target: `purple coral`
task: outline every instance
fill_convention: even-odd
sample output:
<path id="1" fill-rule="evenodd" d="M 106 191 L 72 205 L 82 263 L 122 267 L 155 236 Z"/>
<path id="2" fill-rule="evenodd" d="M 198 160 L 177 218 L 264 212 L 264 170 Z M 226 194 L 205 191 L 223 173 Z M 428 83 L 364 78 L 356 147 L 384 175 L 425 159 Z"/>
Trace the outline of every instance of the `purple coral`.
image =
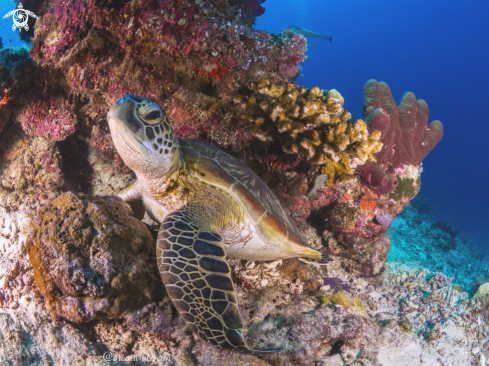
<path id="1" fill-rule="evenodd" d="M 389 226 L 394 222 L 395 218 L 395 216 L 391 214 L 387 213 L 388 214 L 380 214 L 375 216 L 375 220 L 380 224 L 385 226 Z"/>
<path id="2" fill-rule="evenodd" d="M 327 285 L 334 291 L 341 291 L 339 290 L 350 291 L 352 287 L 353 286 L 344 283 L 341 279 L 337 278 L 324 278 L 323 283 L 323 285 Z"/>
<path id="3" fill-rule="evenodd" d="M 423 100 L 417 100 L 414 94 L 410 92 L 405 93 L 399 106 L 396 106 L 389 87 L 386 83 L 379 83 L 375 80 L 369 80 L 366 84 L 364 90 L 364 115 L 370 131 L 377 130 L 381 131 L 382 150 L 376 154 L 377 162 L 369 162 L 361 167 L 357 171 L 372 188 L 376 193 L 385 194 L 394 190 L 398 183 L 393 173 L 395 169 L 407 165 L 419 166 L 421 162 L 441 139 L 443 135 L 443 127 L 440 121 L 434 121 L 428 124 L 428 104 Z"/>

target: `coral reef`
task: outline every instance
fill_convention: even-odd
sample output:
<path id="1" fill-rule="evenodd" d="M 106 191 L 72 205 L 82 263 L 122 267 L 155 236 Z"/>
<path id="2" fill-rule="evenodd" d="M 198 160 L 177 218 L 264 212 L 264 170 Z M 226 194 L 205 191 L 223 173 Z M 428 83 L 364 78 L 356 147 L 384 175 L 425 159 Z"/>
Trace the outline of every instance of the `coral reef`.
<path id="1" fill-rule="evenodd" d="M 488 303 L 489 301 L 489 283 L 484 283 L 480 285 L 477 291 L 472 298 L 473 299 L 481 299 L 486 303 Z"/>
<path id="2" fill-rule="evenodd" d="M 25 243 L 31 235 L 32 220 L 29 216 L 36 212 L 28 206 L 19 206 L 14 210 L 4 208 L 10 199 L 3 192 L 0 199 L 0 305 L 2 314 L 0 318 L 0 360 L 11 363 L 40 362 L 44 360 L 61 365 L 86 364 L 103 364 L 110 357 L 125 363 L 145 365 L 172 364 L 189 365 L 310 365 L 314 363 L 331 365 L 358 364 L 393 366 L 397 364 L 418 365 L 420 359 L 435 364 L 438 359 L 460 366 L 483 359 L 489 353 L 483 302 L 479 299 L 468 301 L 468 294 L 454 283 L 466 284 L 432 271 L 402 264 L 388 265 L 381 285 L 373 285 L 344 271 L 339 260 L 329 264 L 325 270 L 336 286 L 325 285 L 324 275 L 321 270 L 297 260 L 288 260 L 266 263 L 229 261 L 237 280 L 237 297 L 247 330 L 247 342 L 256 346 L 289 345 L 288 351 L 261 358 L 220 350 L 196 338 L 177 314 L 167 297 L 147 303 L 142 301 L 137 308 L 122 314 L 115 311 L 113 319 L 100 319 L 80 325 L 54 316 L 46 306 L 46 300 L 37 284 L 35 270 L 28 258 Z M 112 257 L 116 258 L 130 248 L 129 241 L 120 240 L 123 233 L 129 233 L 133 237 L 146 228 L 135 219 L 122 202 L 114 198 L 79 196 L 68 193 L 58 199 L 70 199 L 80 207 L 61 215 L 54 215 L 57 200 L 44 208 L 44 225 L 49 229 L 51 216 L 55 225 L 62 223 L 61 230 L 53 230 L 53 240 L 76 236 L 74 218 L 94 224 L 93 228 L 100 229 L 99 236 L 112 232 L 114 239 Z M 156 270 L 156 262 L 149 257 L 155 240 L 149 234 L 148 243 L 141 253 L 147 259 L 143 261 L 128 259 L 124 262 L 128 270 L 121 273 L 151 273 Z M 466 273 L 489 276 L 487 263 L 476 264 L 475 256 L 459 245 L 457 268 L 467 268 Z M 76 263 L 89 263 L 100 271 L 101 261 L 90 262 L 90 256 L 77 249 L 68 257 Z M 93 282 L 70 283 L 89 293 Z M 330 189 L 322 185 L 318 199 L 325 199 Z M 418 255 L 431 253 L 429 247 L 415 250 Z M 364 209 L 375 210 L 372 204 L 365 200 Z M 91 255 L 99 258 L 109 251 L 102 251 Z M 90 211 L 90 205 L 102 208 L 97 211 Z M 401 243 L 393 235 L 394 247 Z M 467 262 L 472 262 L 473 271 L 468 268 Z M 104 215 L 108 221 L 98 221 Z"/>
<path id="3" fill-rule="evenodd" d="M 399 183 L 390 196 L 396 203 L 389 202 L 373 187 L 374 192 L 356 182 L 356 176 L 382 153 L 380 137 L 392 139 L 392 117 L 373 118 L 378 111 L 371 112 L 366 122 L 353 120 L 343 107 L 344 100 L 336 90 L 322 91 L 317 87 L 308 89 L 294 84 L 307 47 L 305 38 L 286 30 L 278 36 L 254 30 L 252 26 L 256 16 L 262 13 L 261 1 L 175 2 L 167 0 L 157 0 L 113 4 L 99 1 L 57 2 L 46 0 L 36 4 L 36 13 L 41 16 L 36 24 L 31 54 L 35 64 L 23 53 L 22 64 L 6 61 L 6 84 L 11 85 L 0 113 L 4 113 L 6 121 L 18 122 L 28 135 L 59 141 L 64 167 L 69 171 L 65 189 L 91 194 L 100 188 L 108 193 L 115 193 L 132 178 L 113 146 L 104 117 L 109 105 L 122 95 L 128 93 L 148 96 L 159 101 L 170 117 L 176 134 L 182 138 L 200 138 L 217 145 L 248 163 L 291 208 L 302 206 L 295 217 L 304 228 L 309 227 L 310 236 L 317 248 L 344 258 L 351 270 L 367 276 L 376 276 L 382 271 L 388 240 L 379 240 L 400 210 L 419 190 L 420 169 L 404 165 L 389 173 Z M 319 220 L 321 212 L 323 222 L 314 233 L 307 221 Z M 375 182 L 383 182 L 384 167 L 373 175 Z M 318 188 L 319 196 L 310 192 L 319 178 L 325 187 Z M 95 185 L 92 177 L 111 180 L 110 184 Z M 6 60 L 14 59 L 14 51 L 8 51 Z M 87 156 L 81 148 L 85 143 L 89 144 Z M 19 87 L 24 88 L 25 96 L 19 99 Z M 75 173 L 82 175 L 80 180 L 72 179 Z M 396 143 L 403 137 L 398 133 Z"/>
<path id="4" fill-rule="evenodd" d="M 238 97 L 237 101 L 245 112 L 243 118 L 254 123 L 247 129 L 252 135 L 262 141 L 271 142 L 282 145 L 285 153 L 299 155 L 303 160 L 307 160 L 310 164 L 322 166 L 321 172 L 328 177 L 327 184 L 334 187 L 337 182 L 347 182 L 355 179 L 354 170 L 357 166 L 365 164 L 369 160 L 375 160 L 373 154 L 380 151 L 382 145 L 377 141 L 380 137 L 379 131 L 373 131 L 369 134 L 365 123 L 361 120 L 353 121 L 349 112 L 343 109 L 342 97 L 334 90 L 327 92 L 321 90 L 316 86 L 309 89 L 285 82 L 274 83 L 267 79 L 262 79 L 256 83 L 249 83 L 249 89 L 254 93 L 244 97 Z"/>
<path id="5" fill-rule="evenodd" d="M 59 150 L 53 142 L 45 140 L 39 137 L 29 138 L 12 127 L 9 137 L 5 137 L 0 140 L 1 146 L 5 149 L 3 157 L 0 161 L 0 168 L 2 172 L 0 176 L 0 186 L 2 190 L 9 192 L 11 196 L 22 196 L 25 204 L 30 204 L 34 207 L 38 207 L 48 202 L 54 198 L 64 185 L 64 175 L 62 171 L 62 160 Z"/>
<path id="6" fill-rule="evenodd" d="M 397 107 L 387 83 L 379 83 L 375 80 L 369 80 L 366 84 L 364 90 L 364 100 L 363 113 L 370 130 L 377 130 L 381 131 L 382 150 L 376 154 L 377 162 L 369 162 L 357 171 L 371 187 L 375 191 L 380 194 L 386 194 L 392 192 L 398 184 L 396 169 L 405 169 L 409 166 L 418 167 L 422 161 L 441 139 L 443 135 L 443 125 L 438 121 L 434 121 L 428 124 L 428 106 L 424 100 L 417 100 L 413 93 L 409 92 L 404 94 L 401 103 Z"/>
<path id="7" fill-rule="evenodd" d="M 397 216 L 420 189 L 421 161 L 442 136 L 441 123 L 427 124 L 427 106 L 407 93 L 397 108 L 385 83 L 368 82 L 365 91 L 365 121 L 352 119 L 339 92 L 294 85 L 307 49 L 306 39 L 287 30 L 277 35 L 253 29 L 254 18 L 263 14 L 263 0 L 174 1 L 170 0 L 128 1 L 30 1 L 24 5 L 40 16 L 30 36 L 34 37 L 32 49 L 0 49 L 0 363 L 15 364 L 97 365 L 105 363 L 104 352 L 122 364 L 227 365 L 418 365 L 421 359 L 428 364 L 437 358 L 458 365 L 479 361 L 488 354 L 486 325 L 479 325 L 489 312 L 483 297 L 468 299 L 489 276 L 486 262 L 470 251 L 450 227 L 422 220 L 410 211 Z M 155 233 L 152 221 L 135 205 L 131 208 L 113 196 L 131 184 L 134 178 L 115 151 L 105 119 L 108 107 L 123 94 L 140 94 L 157 100 L 166 110 L 178 138 L 200 138 L 247 162 L 279 196 L 310 245 L 336 259 L 322 270 L 295 259 L 265 263 L 229 260 L 249 344 L 260 348 L 287 346 L 287 351 L 260 358 L 219 350 L 194 336 L 165 295 L 154 260 Z M 414 252 L 427 270 L 396 262 L 386 267 L 385 260 L 392 241 L 392 260 L 411 260 Z M 445 333 L 453 338 L 442 344 Z M 383 235 L 391 227 L 390 240 Z"/>
<path id="8" fill-rule="evenodd" d="M 126 312 L 162 298 L 163 291 L 158 272 L 154 267 L 145 265 L 149 262 L 155 262 L 155 252 L 154 239 L 145 225 L 135 218 L 126 204 L 119 199 L 88 196 L 84 195 L 79 198 L 69 192 L 58 197 L 40 209 L 33 223 L 32 237 L 29 241 L 27 248 L 34 272 L 35 284 L 46 300 L 48 306 L 58 315 L 76 322 L 89 321 L 95 319 L 116 319 Z"/>
<path id="9" fill-rule="evenodd" d="M 209 3 L 202 1 L 184 1 L 176 3 L 168 0 L 153 0 L 144 2 L 126 2 L 115 5 L 92 1 L 70 2 L 59 2 L 52 6 L 41 6 L 37 14 L 42 16 L 37 23 L 32 52 L 33 58 L 48 71 L 55 68 L 62 72 L 74 104 L 78 103 L 82 113 L 81 119 L 89 119 L 91 125 L 99 123 L 99 118 L 110 104 L 122 95 L 127 93 L 145 95 L 158 100 L 166 100 L 166 109 L 178 111 L 173 116 L 174 123 L 197 127 L 201 123 L 208 123 L 209 118 L 193 121 L 177 117 L 206 113 L 211 109 L 220 109 L 220 134 L 213 139 L 218 142 L 230 144 L 233 140 L 226 140 L 226 128 L 239 122 L 233 109 L 223 107 L 240 85 L 257 79 L 258 74 L 278 81 L 294 78 L 299 75 L 299 64 L 305 59 L 306 39 L 285 31 L 279 36 L 271 36 L 264 32 L 256 32 L 251 28 L 255 18 L 261 11 L 261 1 L 221 1 Z M 183 89 L 182 93 L 199 102 L 211 99 L 211 103 L 205 103 L 205 109 L 200 110 L 188 105 L 174 104 L 172 96 Z"/>
<path id="10" fill-rule="evenodd" d="M 390 244 L 389 239 L 383 236 L 389 226 L 381 223 L 385 217 L 390 223 L 404 207 L 404 203 L 397 202 L 387 196 L 379 196 L 367 187 L 356 182 L 344 183 L 335 188 L 328 188 L 324 183 L 327 177 L 320 175 L 315 180 L 313 188 L 306 193 L 295 198 L 289 206 L 289 212 L 303 232 L 312 246 L 338 257 L 344 268 L 355 274 L 369 278 L 373 281 L 382 273 Z"/>

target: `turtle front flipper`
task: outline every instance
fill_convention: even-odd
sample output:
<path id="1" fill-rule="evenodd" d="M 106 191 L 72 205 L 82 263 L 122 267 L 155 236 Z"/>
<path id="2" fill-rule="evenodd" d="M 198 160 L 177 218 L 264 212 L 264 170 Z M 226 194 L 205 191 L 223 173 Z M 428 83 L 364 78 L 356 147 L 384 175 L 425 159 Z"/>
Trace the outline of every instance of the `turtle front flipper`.
<path id="1" fill-rule="evenodd" d="M 243 335 L 243 322 L 239 311 L 232 280 L 230 267 L 225 260 L 225 250 L 219 245 L 222 240 L 221 235 L 204 230 L 199 222 L 197 215 L 190 208 L 184 208 L 168 215 L 161 224 L 157 242 L 157 257 L 159 269 L 168 294 L 180 314 L 192 330 L 204 340 L 222 348 L 259 355 L 283 351 L 283 349 L 278 349 L 266 351 L 249 349 L 245 342 Z"/>

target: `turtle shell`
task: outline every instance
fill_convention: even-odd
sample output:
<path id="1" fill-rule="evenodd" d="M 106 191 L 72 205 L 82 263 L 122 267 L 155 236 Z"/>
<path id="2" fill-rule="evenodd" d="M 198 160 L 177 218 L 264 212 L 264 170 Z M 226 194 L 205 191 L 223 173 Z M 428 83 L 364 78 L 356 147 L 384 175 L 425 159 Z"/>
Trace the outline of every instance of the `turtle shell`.
<path id="1" fill-rule="evenodd" d="M 179 140 L 182 153 L 190 174 L 194 177 L 209 184 L 217 186 L 231 194 L 241 206 L 255 226 L 259 236 L 265 243 L 276 246 L 300 246 L 305 250 L 317 253 L 308 246 L 302 237 L 293 221 L 279 200 L 263 181 L 244 163 L 230 155 L 203 141 L 202 140 Z"/>

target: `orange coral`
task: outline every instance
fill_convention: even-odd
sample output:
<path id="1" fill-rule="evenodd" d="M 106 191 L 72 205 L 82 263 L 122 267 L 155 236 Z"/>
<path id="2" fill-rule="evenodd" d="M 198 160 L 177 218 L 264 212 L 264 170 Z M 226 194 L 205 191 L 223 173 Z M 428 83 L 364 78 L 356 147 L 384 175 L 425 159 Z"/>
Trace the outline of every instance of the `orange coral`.
<path id="1" fill-rule="evenodd" d="M 343 203 L 349 200 L 351 199 L 349 198 L 351 198 L 349 193 L 346 193 L 346 195 L 341 197 L 339 201 L 339 203 Z"/>
<path id="2" fill-rule="evenodd" d="M 2 99 L 0 101 L 0 107 L 6 104 L 7 104 L 8 99 L 9 95 L 9 91 L 7 90 L 4 95 Z"/>
<path id="3" fill-rule="evenodd" d="M 373 211 L 377 206 L 377 202 L 373 200 L 371 200 L 364 196 L 360 202 L 359 205 L 363 210 L 369 211 Z"/>

